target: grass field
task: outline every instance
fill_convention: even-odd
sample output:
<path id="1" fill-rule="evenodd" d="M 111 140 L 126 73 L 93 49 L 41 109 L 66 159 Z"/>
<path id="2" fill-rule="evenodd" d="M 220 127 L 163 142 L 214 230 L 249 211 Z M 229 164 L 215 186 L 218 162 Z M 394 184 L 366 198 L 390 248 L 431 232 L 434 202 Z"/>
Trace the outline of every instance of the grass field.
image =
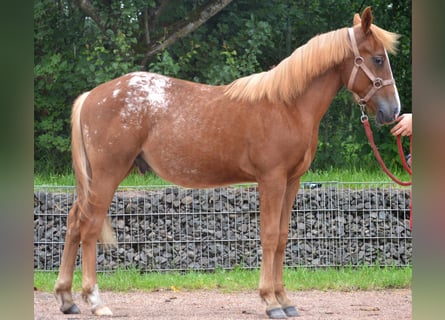
<path id="1" fill-rule="evenodd" d="M 224 270 L 217 270 L 213 272 L 188 272 L 184 273 L 172 272 L 158 273 L 160 272 L 144 273 L 134 270 L 120 270 L 110 273 L 98 273 L 98 282 L 101 289 L 123 292 L 131 290 L 141 290 L 152 291 L 164 289 L 179 290 L 219 289 L 225 292 L 234 292 L 242 290 L 253 290 L 258 287 L 259 275 L 259 270 L 251 270 L 235 269 L 230 271 Z M 356 268 L 350 267 L 343 268 L 312 269 L 306 268 L 286 268 L 284 275 L 285 286 L 289 290 L 340 290 L 344 291 L 355 290 L 374 290 L 394 288 L 409 288 L 411 285 L 412 267 L 401 268 L 393 267 L 360 267 Z M 57 276 L 56 272 L 44 272 L 34 271 L 34 287 L 41 291 L 52 292 Z M 81 274 L 79 270 L 74 273 L 73 290 L 81 291 Z"/>
<path id="2" fill-rule="evenodd" d="M 337 169 L 332 169 L 328 171 L 309 171 L 301 178 L 301 182 L 389 182 L 391 181 L 382 170 L 375 171 L 369 171 L 350 169 L 351 170 Z M 57 186 L 75 186 L 75 181 L 74 174 L 72 172 L 64 174 L 35 174 L 34 179 L 34 185 Z M 153 173 L 148 173 L 144 175 L 141 175 L 137 173 L 131 173 L 121 184 L 121 186 L 161 185 L 169 185 L 170 183 L 161 179 Z M 405 181 L 409 181 L 409 176 L 405 171 L 396 172 L 393 173 L 402 180 Z"/>

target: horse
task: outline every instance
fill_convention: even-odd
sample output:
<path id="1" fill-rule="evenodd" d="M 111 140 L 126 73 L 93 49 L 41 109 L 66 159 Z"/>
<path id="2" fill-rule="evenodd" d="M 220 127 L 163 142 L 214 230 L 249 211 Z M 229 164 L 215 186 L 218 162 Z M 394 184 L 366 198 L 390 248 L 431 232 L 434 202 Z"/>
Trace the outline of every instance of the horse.
<path id="1" fill-rule="evenodd" d="M 82 296 L 89 304 L 94 315 L 112 315 L 110 308 L 101 300 L 96 277 L 96 242 L 111 243 L 115 242 L 110 222 L 106 215 L 116 189 L 122 180 L 136 167 L 143 173 L 150 168 L 160 177 L 177 185 L 194 188 L 207 188 L 245 182 L 258 184 L 260 199 L 260 236 L 262 251 L 259 285 L 259 294 L 266 305 L 266 313 L 271 319 L 298 316 L 298 310 L 285 291 L 283 280 L 284 251 L 286 246 L 292 206 L 299 188 L 300 178 L 309 168 L 316 152 L 319 124 L 338 91 L 344 86 L 353 93 L 362 109 L 374 117 L 379 124 L 393 123 L 400 111 L 400 102 L 387 53 L 395 53 L 399 36 L 374 25 L 371 8 L 367 7 L 361 14 L 354 14 L 352 27 L 346 27 L 315 36 L 272 69 L 240 78 L 228 84 L 215 86 L 191 82 L 148 72 L 133 72 L 102 84 L 78 97 L 72 106 L 72 157 L 76 180 L 77 198 L 68 214 L 66 238 L 59 273 L 53 290 L 64 314 L 81 313 L 72 296 L 72 281 L 78 247 L 82 246 Z"/>

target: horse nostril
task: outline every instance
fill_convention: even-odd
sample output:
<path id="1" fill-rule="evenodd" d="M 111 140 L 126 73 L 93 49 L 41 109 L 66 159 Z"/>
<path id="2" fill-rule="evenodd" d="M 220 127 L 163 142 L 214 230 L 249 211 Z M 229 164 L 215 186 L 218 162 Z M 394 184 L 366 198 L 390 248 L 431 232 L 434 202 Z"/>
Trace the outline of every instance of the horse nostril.
<path id="1" fill-rule="evenodd" d="M 381 109 L 379 109 L 378 112 L 378 116 L 383 117 L 384 117 L 384 113 L 385 114 L 383 110 Z"/>
<path id="2" fill-rule="evenodd" d="M 384 112 L 380 109 L 378 109 L 376 115 L 377 124 L 378 123 L 383 124 L 385 122 L 384 119 Z"/>

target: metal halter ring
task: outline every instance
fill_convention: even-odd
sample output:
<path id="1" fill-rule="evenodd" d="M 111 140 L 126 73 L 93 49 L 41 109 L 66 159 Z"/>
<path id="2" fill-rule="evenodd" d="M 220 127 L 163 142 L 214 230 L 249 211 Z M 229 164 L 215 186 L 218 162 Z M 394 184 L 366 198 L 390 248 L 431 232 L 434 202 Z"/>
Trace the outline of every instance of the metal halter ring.
<path id="1" fill-rule="evenodd" d="M 364 58 L 360 56 L 356 57 L 355 56 L 354 63 L 357 66 L 359 66 L 364 63 Z"/>
<path id="2" fill-rule="evenodd" d="M 375 80 L 374 78 L 373 85 L 376 89 L 382 88 L 380 87 L 383 87 L 383 80 L 380 78 L 376 78 Z"/>

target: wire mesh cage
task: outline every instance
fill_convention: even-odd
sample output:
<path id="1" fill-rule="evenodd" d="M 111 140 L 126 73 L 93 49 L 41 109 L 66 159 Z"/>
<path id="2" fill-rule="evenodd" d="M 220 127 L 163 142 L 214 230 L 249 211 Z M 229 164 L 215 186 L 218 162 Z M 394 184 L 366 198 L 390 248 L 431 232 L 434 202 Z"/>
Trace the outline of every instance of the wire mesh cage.
<path id="1" fill-rule="evenodd" d="M 136 268 L 142 271 L 193 270 L 205 270 L 260 267 L 261 257 L 259 196 L 256 184 L 211 189 L 186 189 L 174 186 L 127 187 L 118 189 L 110 205 L 108 214 L 115 232 L 118 246 L 107 250 L 100 243 L 97 247 L 97 271 L 110 271 L 119 268 Z M 391 183 L 350 183 L 322 182 L 324 183 L 303 183 L 293 206 L 285 257 L 285 266 L 326 267 L 370 265 L 391 266 L 411 266 L 412 254 L 412 239 L 409 224 L 409 189 L 396 186 Z M 34 270 L 58 270 L 63 247 L 68 213 L 76 196 L 74 187 L 52 187 L 36 186 L 34 192 Z M 81 266 L 82 253 L 80 248 L 76 265 Z"/>

